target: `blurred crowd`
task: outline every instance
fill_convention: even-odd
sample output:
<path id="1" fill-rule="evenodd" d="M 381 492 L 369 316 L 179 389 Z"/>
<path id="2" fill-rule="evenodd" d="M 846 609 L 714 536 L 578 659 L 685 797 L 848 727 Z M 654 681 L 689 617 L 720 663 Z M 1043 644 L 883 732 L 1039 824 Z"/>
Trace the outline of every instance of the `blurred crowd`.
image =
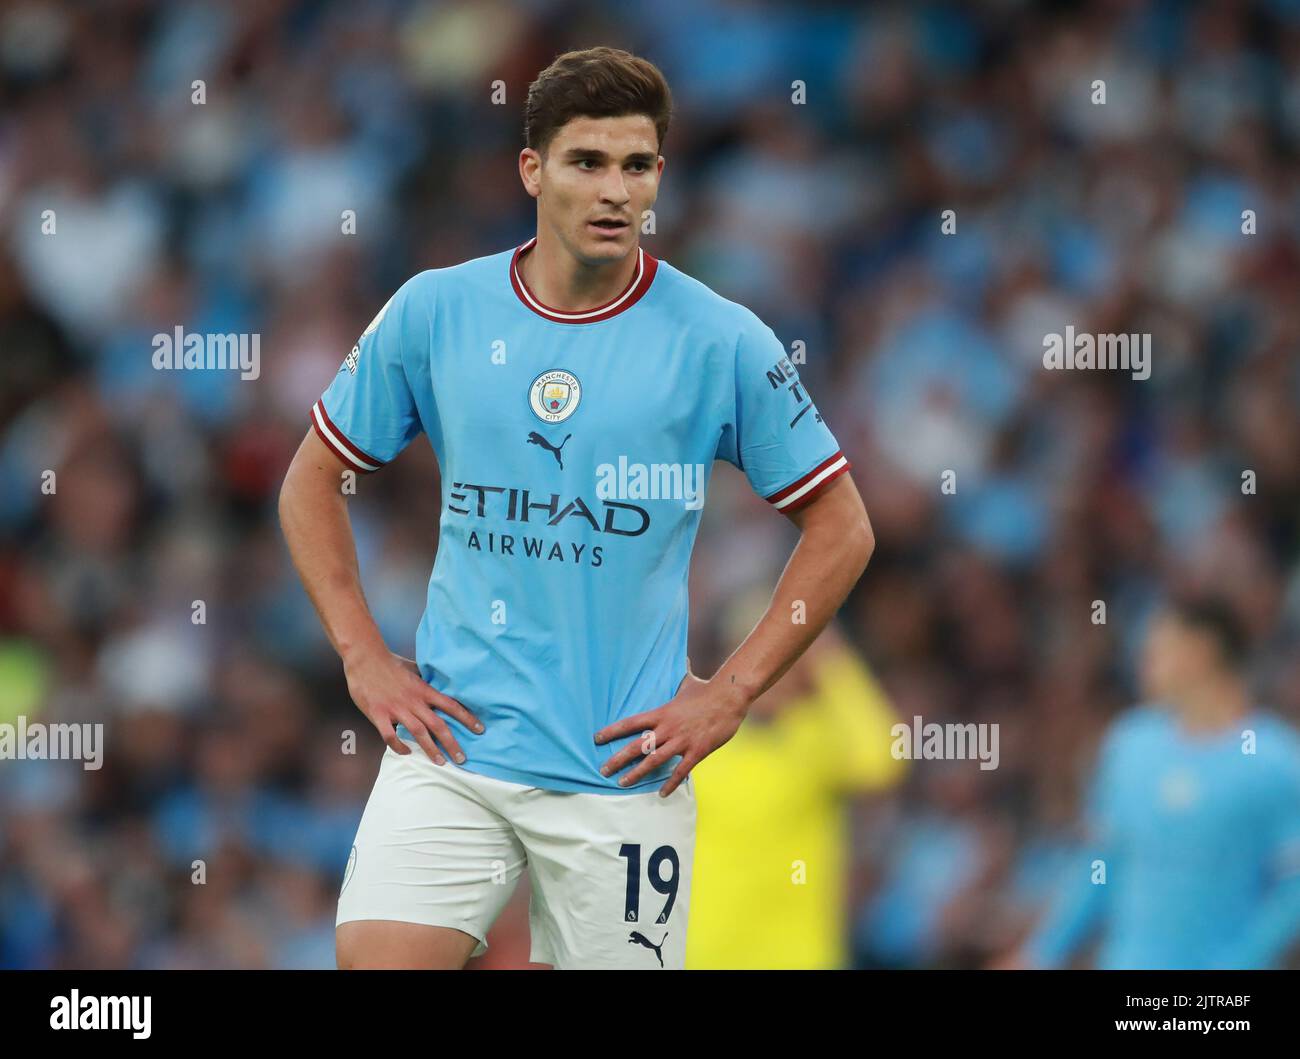
<path id="1" fill-rule="evenodd" d="M 669 77 L 676 105 L 649 251 L 758 312 L 790 349 L 803 342 L 802 375 L 852 462 L 879 544 L 840 618 L 900 717 L 1000 724 L 1001 766 L 926 761 L 853 807 L 848 950 L 860 967 L 974 967 L 1015 942 L 1038 914 L 1073 835 L 1079 796 L 1102 727 L 1137 698 L 1134 662 L 1146 618 L 1170 588 L 1213 587 L 1230 598 L 1254 636 L 1252 675 L 1260 701 L 1295 722 L 1300 704 L 1300 3 L 898 4 L 367 0 L 19 2 L 0 10 L 0 719 L 104 723 L 105 765 L 0 760 L 0 967 L 333 967 L 333 903 L 383 745 L 348 699 L 341 669 L 291 568 L 274 513 L 277 489 L 315 401 L 372 315 L 410 274 L 511 248 L 533 234 L 533 206 L 516 177 L 527 84 L 560 51 L 608 43 L 651 58 Z M 362 486 L 351 507 L 367 598 L 392 648 L 410 656 L 436 542 L 439 490 L 433 456 L 423 441 Z M 723 616 L 732 599 L 775 581 L 796 535 L 732 470 L 717 468 L 692 569 L 692 668 L 706 675 L 732 650 Z M 1043 369 L 1043 337 L 1075 330 L 1152 335 L 1151 375 Z M 261 373 L 154 370 L 152 335 L 186 331 L 260 334 Z M 515 908 L 499 925 L 488 960 L 526 962 L 526 921 Z"/>

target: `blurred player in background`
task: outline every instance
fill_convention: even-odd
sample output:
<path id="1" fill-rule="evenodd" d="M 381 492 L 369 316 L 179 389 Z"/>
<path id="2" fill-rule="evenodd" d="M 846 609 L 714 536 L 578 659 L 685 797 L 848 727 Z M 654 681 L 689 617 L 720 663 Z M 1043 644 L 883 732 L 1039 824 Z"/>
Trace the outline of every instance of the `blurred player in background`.
<path id="1" fill-rule="evenodd" d="M 1104 739 L 1089 798 L 1087 840 L 1054 907 L 1020 952 L 999 966 L 1058 967 L 1070 961 L 1094 933 L 1101 936 L 1095 965 L 1107 969 L 1184 969 L 1265 968 L 1279 963 L 1300 934 L 1300 739 L 1292 728 L 1252 702 L 1243 671 L 1248 640 L 1235 614 L 1220 600 L 1200 599 L 1174 603 L 1156 617 L 1145 644 L 1142 678 L 1148 703 L 1119 717 Z"/>
<path id="2" fill-rule="evenodd" d="M 849 805 L 856 794 L 882 790 L 898 782 L 907 764 L 890 754 L 890 728 L 897 718 L 862 658 L 832 622 L 787 674 L 755 702 L 737 734 L 693 771 L 699 810 L 692 915 L 687 938 L 688 969 L 835 969 L 848 963 L 847 877 L 850 865 Z M 726 639 L 742 638 L 760 617 L 766 601 L 750 597 L 733 608 Z"/>

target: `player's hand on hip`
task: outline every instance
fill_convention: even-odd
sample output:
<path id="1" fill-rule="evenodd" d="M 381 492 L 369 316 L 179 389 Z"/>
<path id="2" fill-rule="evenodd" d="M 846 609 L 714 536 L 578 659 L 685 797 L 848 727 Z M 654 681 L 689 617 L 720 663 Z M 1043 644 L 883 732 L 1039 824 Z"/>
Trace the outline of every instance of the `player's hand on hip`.
<path id="1" fill-rule="evenodd" d="M 641 736 L 612 756 L 601 769 L 602 775 L 613 776 L 633 762 L 635 766 L 619 780 L 621 786 L 630 786 L 674 756 L 681 755 L 682 759 L 658 793 L 665 798 L 685 780 L 694 766 L 732 737 L 745 717 L 747 705 L 731 687 L 701 679 L 688 671 L 672 700 L 660 707 L 617 721 L 596 733 L 595 742 L 600 745 L 631 734 Z"/>
<path id="2" fill-rule="evenodd" d="M 360 710 L 372 723 L 386 744 L 397 753 L 405 755 L 412 751 L 396 734 L 396 725 L 403 724 L 430 758 L 439 765 L 446 764 L 444 754 L 463 764 L 465 756 L 449 726 L 435 711 L 440 711 L 457 719 L 472 731 L 480 734 L 484 729 L 483 723 L 458 701 L 435 690 L 424 681 L 415 662 L 397 654 L 385 651 L 364 656 L 344 665 L 350 696 Z"/>

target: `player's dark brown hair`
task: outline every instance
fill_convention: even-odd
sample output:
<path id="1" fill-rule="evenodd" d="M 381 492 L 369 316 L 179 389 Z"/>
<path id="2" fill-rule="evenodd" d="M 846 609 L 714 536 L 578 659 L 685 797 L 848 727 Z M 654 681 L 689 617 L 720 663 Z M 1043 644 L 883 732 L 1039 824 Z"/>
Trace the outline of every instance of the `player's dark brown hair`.
<path id="1" fill-rule="evenodd" d="M 1212 638 L 1224 664 L 1233 669 L 1240 669 L 1247 661 L 1251 645 L 1250 636 L 1240 616 L 1226 599 L 1215 595 L 1187 595 L 1171 601 L 1170 609 L 1177 621 L 1184 627 Z"/>
<path id="2" fill-rule="evenodd" d="M 672 106 L 671 93 L 662 72 L 651 62 L 622 50 L 602 46 L 562 54 L 540 73 L 529 89 L 525 111 L 525 145 L 543 154 L 556 132 L 569 121 L 578 117 L 616 117 L 642 113 L 654 121 L 661 152 L 669 125 Z"/>

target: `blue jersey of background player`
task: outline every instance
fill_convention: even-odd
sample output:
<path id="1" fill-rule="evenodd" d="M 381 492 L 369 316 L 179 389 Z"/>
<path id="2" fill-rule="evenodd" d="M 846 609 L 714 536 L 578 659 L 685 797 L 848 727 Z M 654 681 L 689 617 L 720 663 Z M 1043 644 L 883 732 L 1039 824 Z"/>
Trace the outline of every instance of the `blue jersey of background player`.
<path id="1" fill-rule="evenodd" d="M 1276 716 L 1252 707 L 1239 669 L 1244 639 L 1229 609 L 1221 603 L 1201 601 L 1176 604 L 1157 618 L 1145 644 L 1144 679 L 1150 703 L 1119 717 L 1104 740 L 1087 805 L 1088 836 L 1052 909 L 1026 945 L 1020 962 L 1035 966 L 1059 966 L 1098 933 L 1097 966 L 1108 969 L 1264 968 L 1278 963 L 1300 935 L 1300 737 Z"/>
<path id="2" fill-rule="evenodd" d="M 487 728 L 481 735 L 450 718 L 469 770 L 507 781 L 564 791 L 620 791 L 616 778 L 599 773 L 611 750 L 592 741 L 597 730 L 671 700 L 687 672 L 687 577 L 690 557 L 715 459 L 741 467 L 754 490 L 782 512 L 798 511 L 839 478 L 849 466 L 780 341 L 753 313 L 638 248 L 630 284 L 607 307 L 566 313 L 542 306 L 520 278 L 535 239 L 517 249 L 418 274 L 403 285 L 370 324 L 311 413 L 318 436 L 348 465 L 365 474 L 390 461 L 421 432 L 428 436 L 441 468 L 443 499 L 439 543 L 415 650 L 421 674 L 430 685 L 471 706 Z M 676 762 L 668 759 L 625 791 L 661 785 Z"/>

